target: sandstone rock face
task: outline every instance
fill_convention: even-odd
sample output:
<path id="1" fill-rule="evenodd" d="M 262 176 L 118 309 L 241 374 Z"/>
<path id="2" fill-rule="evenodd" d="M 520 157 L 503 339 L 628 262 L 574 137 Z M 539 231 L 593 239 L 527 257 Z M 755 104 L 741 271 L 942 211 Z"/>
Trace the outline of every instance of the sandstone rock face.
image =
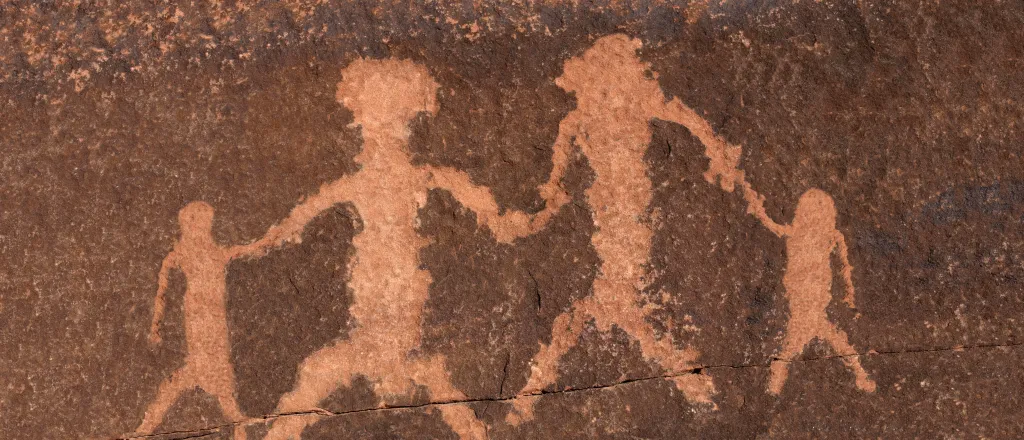
<path id="1" fill-rule="evenodd" d="M 1024 6 L 1015 3 L 835 1 L 788 2 L 404 3 L 381 2 L 7 3 L 0 12 L 0 439 L 122 438 L 335 439 L 1019 438 L 1024 435 L 1024 347 L 1024 132 Z"/>

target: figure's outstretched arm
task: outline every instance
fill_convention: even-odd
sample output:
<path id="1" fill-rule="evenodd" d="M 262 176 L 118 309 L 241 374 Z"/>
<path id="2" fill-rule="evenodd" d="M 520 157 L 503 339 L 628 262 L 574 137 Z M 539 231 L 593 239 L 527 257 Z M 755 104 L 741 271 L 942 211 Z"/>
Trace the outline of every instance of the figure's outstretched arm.
<path id="1" fill-rule="evenodd" d="M 778 224 L 768 215 L 764 207 L 764 196 L 758 194 L 745 180 L 741 184 L 741 188 L 743 192 L 743 196 L 748 205 L 747 212 L 756 218 L 771 232 L 779 237 L 785 237 L 790 234 L 790 226 Z"/>
<path id="2" fill-rule="evenodd" d="M 561 123 L 552 154 L 553 167 L 548 180 L 538 188 L 541 196 L 545 201 L 544 210 L 532 215 L 516 211 L 509 211 L 499 215 L 499 209 L 490 189 L 473 184 L 467 173 L 447 167 L 423 167 L 428 175 L 428 185 L 433 188 L 441 188 L 450 191 L 463 205 L 476 212 L 479 225 L 487 225 L 499 242 L 507 243 L 517 238 L 532 234 L 544 227 L 570 198 L 560 184 L 569 162 L 573 135 L 577 132 L 575 118 L 570 114 Z"/>
<path id="3" fill-rule="evenodd" d="M 704 177 L 708 183 L 717 184 L 725 191 L 730 192 L 734 190 L 735 185 L 742 185 L 745 179 L 743 171 L 738 168 L 742 150 L 740 146 L 731 144 L 715 134 L 710 124 L 703 118 L 677 98 L 665 103 L 662 114 L 656 116 L 660 119 L 677 123 L 687 128 L 705 147 L 705 155 L 709 160 L 708 170 L 704 173 Z"/>
<path id="4" fill-rule="evenodd" d="M 547 217 L 551 216 L 571 199 L 562 187 L 561 183 L 569 164 L 573 138 L 579 134 L 579 123 L 575 113 L 571 113 L 560 122 L 558 135 L 553 146 L 552 157 L 553 166 L 548 180 L 538 188 L 541 196 L 546 202 L 545 210 L 538 214 L 539 216 L 545 213 L 550 213 Z M 546 218 L 541 224 L 546 223 Z"/>
<path id="5" fill-rule="evenodd" d="M 353 186 L 348 175 L 337 180 L 323 185 L 317 193 L 304 199 L 292 209 L 286 218 L 269 228 L 262 238 L 249 244 L 231 247 L 229 251 L 232 258 L 257 255 L 289 242 L 298 242 L 305 227 L 316 217 L 321 213 L 337 204 L 351 199 Z"/>
<path id="6" fill-rule="evenodd" d="M 834 233 L 833 241 L 839 257 L 841 266 L 841 275 L 845 285 L 845 294 L 844 301 L 851 309 L 856 309 L 855 302 L 855 291 L 852 276 L 853 267 L 849 260 L 847 243 L 843 234 L 837 230 Z"/>
<path id="7" fill-rule="evenodd" d="M 169 281 L 169 273 L 171 269 L 178 267 L 176 250 L 172 250 L 165 258 L 162 263 L 158 276 L 158 286 L 156 295 L 154 299 L 154 305 L 153 316 L 149 336 L 149 341 L 154 344 L 159 344 L 162 340 L 159 331 L 159 327 L 165 311 L 165 296 Z"/>
<path id="8" fill-rule="evenodd" d="M 499 242 L 508 243 L 516 238 L 528 235 L 532 232 L 530 215 L 517 211 L 507 211 L 503 214 L 499 214 L 499 209 L 490 190 L 485 187 L 475 185 L 466 173 L 447 167 L 424 166 L 424 170 L 427 174 L 429 187 L 447 189 L 462 204 L 476 213 L 479 226 L 487 225 Z"/>

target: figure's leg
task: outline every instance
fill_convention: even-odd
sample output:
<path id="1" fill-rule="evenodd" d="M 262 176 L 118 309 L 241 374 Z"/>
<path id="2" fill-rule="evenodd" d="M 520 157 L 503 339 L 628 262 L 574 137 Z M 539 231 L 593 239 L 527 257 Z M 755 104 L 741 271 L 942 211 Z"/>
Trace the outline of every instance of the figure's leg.
<path id="1" fill-rule="evenodd" d="M 598 319 L 598 327 L 607 331 L 613 323 L 638 341 L 645 358 L 654 362 L 664 369 L 666 373 L 673 376 L 673 381 L 691 403 L 712 404 L 711 397 L 714 392 L 714 386 L 709 376 L 698 374 L 692 374 L 691 370 L 698 367 L 696 360 L 698 355 L 697 351 L 690 347 L 678 350 L 674 345 L 670 337 L 657 338 L 653 328 L 645 321 L 642 309 L 632 305 L 630 310 L 622 310 L 614 321 L 605 323 Z"/>
<path id="2" fill-rule="evenodd" d="M 206 367 L 210 370 L 201 372 L 204 376 L 200 382 L 200 386 L 203 390 L 217 399 L 225 416 L 232 422 L 244 421 L 246 417 L 239 408 L 236 397 L 235 380 L 232 367 L 225 359 L 225 362 L 214 367 Z"/>
<path id="3" fill-rule="evenodd" d="M 557 368 L 559 359 L 575 344 L 584 326 L 584 313 L 579 308 L 560 315 L 554 319 L 550 344 L 543 344 L 531 364 L 531 373 L 526 384 L 519 394 L 539 394 L 543 388 L 555 382 L 557 378 Z M 533 416 L 533 406 L 538 399 L 517 398 L 513 400 L 513 410 L 509 415 L 509 423 L 516 424 L 531 420 Z"/>
<path id="4" fill-rule="evenodd" d="M 319 420 L 319 415 L 286 415 L 290 413 L 306 412 L 316 410 L 318 404 L 340 386 L 350 386 L 353 374 L 351 356 L 353 356 L 350 343 L 346 341 L 328 346 L 307 357 L 300 365 L 295 387 L 289 392 L 282 396 L 274 413 L 282 416 L 274 421 L 264 440 L 282 440 L 286 439 L 299 440 L 303 429 Z"/>
<path id="5" fill-rule="evenodd" d="M 263 440 L 301 440 L 301 434 L 305 428 L 317 422 L 321 417 L 320 415 L 310 414 L 290 414 L 276 417 L 273 421 L 270 429 Z"/>
<path id="6" fill-rule="evenodd" d="M 535 416 L 534 411 L 535 405 L 542 395 L 518 395 L 511 400 L 512 408 L 506 417 L 506 423 L 515 426 L 528 421 L 533 420 Z"/>
<path id="7" fill-rule="evenodd" d="M 698 367 L 696 363 L 697 351 L 690 347 L 678 350 L 674 345 L 670 337 L 657 338 L 653 329 L 646 321 L 641 309 L 633 305 L 631 311 L 623 310 L 614 321 L 605 323 L 598 319 L 598 327 L 604 330 L 609 329 L 613 323 L 640 343 L 644 357 L 655 362 L 670 374 L 679 374 Z"/>
<path id="8" fill-rule="evenodd" d="M 483 422 L 478 419 L 474 411 L 467 405 L 463 403 L 451 403 L 449 404 L 443 404 L 438 406 L 443 419 L 452 429 L 458 436 L 460 440 L 483 440 L 487 438 L 487 430 Z"/>
<path id="9" fill-rule="evenodd" d="M 324 347 L 303 360 L 299 367 L 295 386 L 292 390 L 281 397 L 276 412 L 283 413 L 305 411 L 315 409 L 317 405 L 339 387 L 351 385 L 352 376 L 352 346 L 347 340 Z"/>
<path id="10" fill-rule="evenodd" d="M 466 404 L 456 402 L 467 397 L 453 385 L 445 366 L 444 358 L 440 356 L 435 356 L 428 358 L 422 358 L 413 362 L 412 371 L 414 382 L 429 387 L 432 402 L 452 402 L 441 404 L 437 406 L 444 420 L 462 440 L 484 440 L 487 436 L 486 427 L 477 417 L 474 411 Z"/>
<path id="11" fill-rule="evenodd" d="M 788 325 L 782 348 L 779 353 L 776 359 L 773 359 L 770 366 L 769 392 L 774 395 L 779 395 L 788 376 L 789 362 L 801 353 L 805 345 L 810 342 L 810 339 L 798 336 L 804 334 L 801 332 L 794 332 L 792 322 Z"/>
<path id="12" fill-rule="evenodd" d="M 543 388 L 555 382 L 557 378 L 557 368 L 559 359 L 574 345 L 582 332 L 585 323 L 584 314 L 578 309 L 560 315 L 553 321 L 551 340 L 550 344 L 543 344 L 531 363 L 531 374 L 526 384 L 522 390 L 521 394 L 539 394 Z"/>
<path id="13" fill-rule="evenodd" d="M 640 282 L 627 282 L 598 279 L 594 281 L 594 294 L 586 304 L 587 309 L 594 318 L 598 329 L 602 331 L 610 331 L 613 325 L 619 327 L 639 343 L 645 359 L 654 362 L 664 369 L 668 375 L 674 376 L 672 380 L 691 403 L 709 404 L 715 387 L 708 376 L 687 373 L 698 367 L 696 360 L 698 353 L 693 348 L 676 349 L 670 337 L 658 338 L 653 329 L 646 321 L 646 311 L 638 305 L 637 286 Z"/>
<path id="14" fill-rule="evenodd" d="M 198 385 L 207 393 L 216 398 L 225 417 L 230 421 L 236 424 L 234 431 L 234 440 L 246 440 L 246 417 L 242 412 L 237 402 L 235 380 L 232 366 L 226 358 L 216 366 L 200 367 L 204 375 Z"/>
<path id="15" fill-rule="evenodd" d="M 855 382 L 858 388 L 867 392 L 874 392 L 877 387 L 876 383 L 869 377 L 859 362 L 860 357 L 852 346 L 849 344 L 847 335 L 833 324 L 828 323 L 826 334 L 821 337 L 832 345 L 843 361 L 853 372 L 855 376 Z"/>
<path id="16" fill-rule="evenodd" d="M 246 427 L 249 425 L 246 423 L 239 422 L 234 426 L 233 433 L 233 440 L 247 440 L 247 434 Z"/>
<path id="17" fill-rule="evenodd" d="M 412 366 L 407 369 L 412 373 L 411 379 L 416 384 L 425 386 L 429 389 L 432 401 L 437 402 L 452 402 L 466 399 L 466 395 L 454 386 L 447 371 L 444 357 L 438 355 L 410 360 Z"/>
<path id="18" fill-rule="evenodd" d="M 146 411 L 142 422 L 136 430 L 136 434 L 145 435 L 151 434 L 154 430 L 162 421 L 167 412 L 185 389 L 195 386 L 194 380 L 190 367 L 187 363 L 186 366 L 174 372 L 160 385 L 156 396 Z"/>

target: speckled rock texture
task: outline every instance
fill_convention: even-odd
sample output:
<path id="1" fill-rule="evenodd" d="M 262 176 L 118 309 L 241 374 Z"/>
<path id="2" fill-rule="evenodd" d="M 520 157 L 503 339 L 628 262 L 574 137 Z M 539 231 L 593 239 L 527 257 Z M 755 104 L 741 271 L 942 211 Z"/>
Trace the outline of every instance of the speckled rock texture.
<path id="1" fill-rule="evenodd" d="M 3 2 L 0 18 L 0 439 L 572 439 L 1023 438 L 1024 417 L 1024 3 L 1007 1 L 917 1 L 339 2 L 297 0 L 281 2 Z"/>

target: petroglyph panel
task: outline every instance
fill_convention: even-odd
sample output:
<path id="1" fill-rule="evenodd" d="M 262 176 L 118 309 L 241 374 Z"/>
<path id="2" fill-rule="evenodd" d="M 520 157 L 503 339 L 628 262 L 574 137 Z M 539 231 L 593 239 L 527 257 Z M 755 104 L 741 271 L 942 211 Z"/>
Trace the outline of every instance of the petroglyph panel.
<path id="1" fill-rule="evenodd" d="M 523 439 L 528 438 L 1022 438 L 1020 337 L 1024 336 L 1024 135 L 1024 7 L 1012 3 L 828 1 L 788 2 L 439 3 L 323 2 L 124 4 L 11 3 L 0 6 L 0 203 L 0 438 L 306 439 L 375 438 Z"/>

